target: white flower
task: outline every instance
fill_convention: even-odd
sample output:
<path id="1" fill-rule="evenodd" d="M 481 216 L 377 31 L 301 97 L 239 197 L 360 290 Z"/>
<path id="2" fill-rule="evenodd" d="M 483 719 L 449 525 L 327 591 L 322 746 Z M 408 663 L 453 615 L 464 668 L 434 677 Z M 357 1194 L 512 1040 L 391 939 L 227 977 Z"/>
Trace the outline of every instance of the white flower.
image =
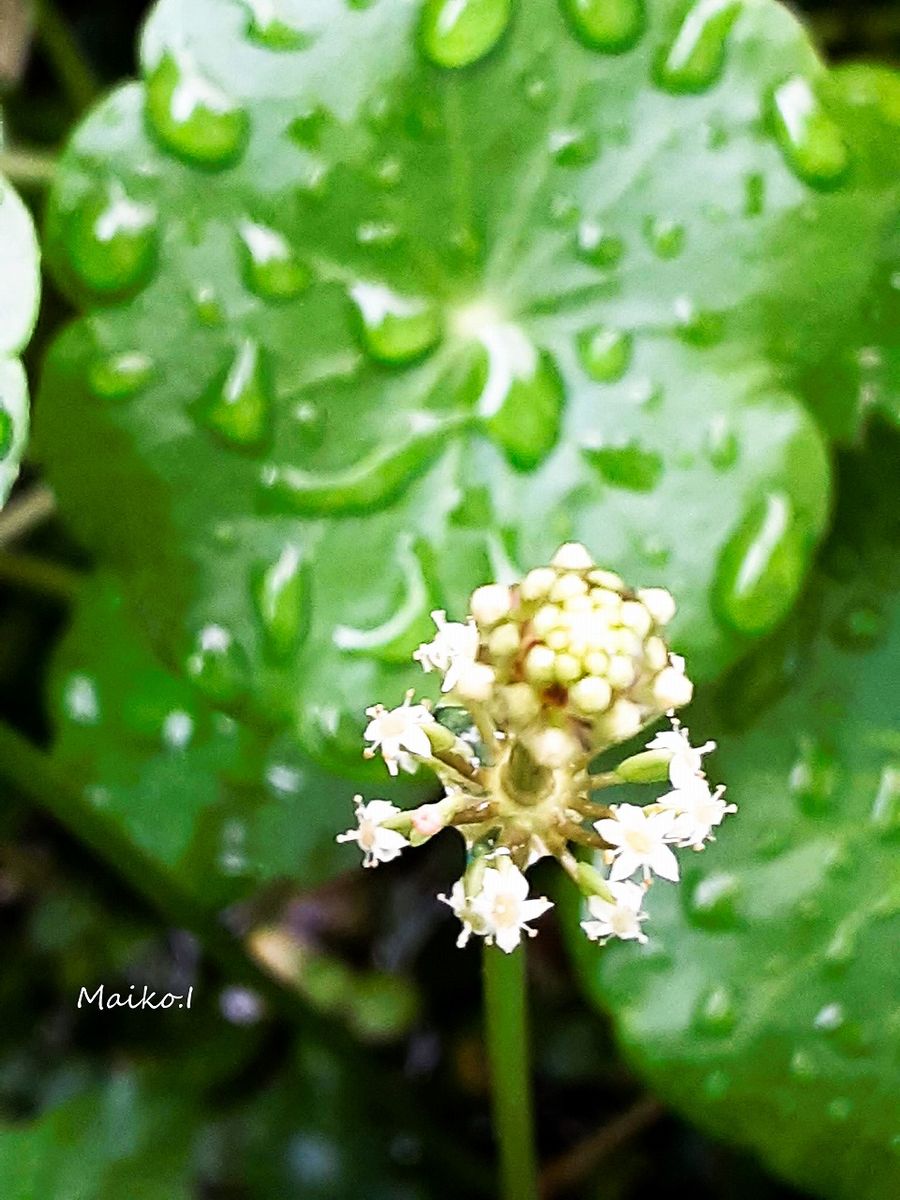
<path id="1" fill-rule="evenodd" d="M 460 921 L 463 927 L 457 939 L 457 947 L 462 948 L 467 944 L 472 934 L 483 935 L 486 931 L 482 920 L 473 910 L 471 904 L 471 898 L 466 894 L 464 880 L 460 879 L 455 882 L 449 895 L 439 894 L 438 899 L 449 906 Z"/>
<path id="2" fill-rule="evenodd" d="M 479 646 L 479 634 L 474 622 L 447 622 L 445 611 L 433 611 L 431 615 L 439 632 L 430 643 L 422 643 L 414 653 L 413 658 L 419 662 L 425 672 L 436 670 L 444 674 L 441 690 L 445 692 L 452 690 L 463 672 L 475 663 Z"/>
<path id="3" fill-rule="evenodd" d="M 668 811 L 648 815 L 642 807 L 628 804 L 610 806 L 614 817 L 601 819 L 594 823 L 595 829 L 612 848 L 610 852 L 614 860 L 610 875 L 613 882 L 630 878 L 640 867 L 645 880 L 649 880 L 652 872 L 670 881 L 679 881 L 679 870 L 677 861 L 667 842 L 673 835 L 673 826 L 676 818 L 674 812 Z"/>
<path id="4" fill-rule="evenodd" d="M 357 842 L 364 855 L 363 867 L 374 867 L 379 863 L 393 861 L 409 843 L 407 838 L 397 830 L 385 827 L 384 822 L 401 814 L 401 810 L 388 801 L 375 799 L 364 804 L 362 796 L 358 795 L 354 797 L 358 827 L 337 836 L 337 842 Z"/>
<path id="5" fill-rule="evenodd" d="M 526 922 L 537 918 L 553 906 L 545 897 L 528 899 L 528 880 L 507 856 L 495 859 L 497 865 L 485 868 L 479 892 L 470 900 L 470 908 L 477 922 L 481 923 L 487 943 L 494 943 L 506 953 L 510 953 L 519 945 L 523 931 L 530 935 L 536 933 Z M 473 924 L 474 932 L 481 931 Z"/>
<path id="6" fill-rule="evenodd" d="M 647 745 L 647 750 L 660 750 L 670 754 L 669 771 L 669 779 L 675 789 L 687 786 L 695 779 L 703 776 L 702 756 L 714 750 L 716 746 L 715 741 L 707 741 L 703 746 L 695 747 L 690 744 L 688 729 L 681 726 L 677 719 L 672 719 L 672 730 L 658 732 Z"/>
<path id="7" fill-rule="evenodd" d="M 658 803 L 675 816 L 672 832 L 673 839 L 679 846 L 690 846 L 699 849 L 711 835 L 712 829 L 720 824 L 726 814 L 737 811 L 736 805 L 726 803 L 722 798 L 725 788 L 720 786 L 712 793 L 708 782 L 704 777 L 695 776 L 660 798 Z"/>
<path id="8" fill-rule="evenodd" d="M 613 937 L 645 943 L 648 939 L 639 926 L 648 916 L 642 910 L 644 888 L 630 881 L 608 883 L 608 887 L 614 898 L 612 902 L 594 894 L 588 898 L 587 905 L 593 920 L 582 921 L 581 925 L 589 939 L 603 942 Z"/>
<path id="9" fill-rule="evenodd" d="M 689 704 L 693 694 L 693 684 L 686 676 L 684 658 L 678 655 L 669 654 L 670 665 L 662 669 L 653 682 L 653 698 L 662 710 L 666 711 Z"/>
<path id="10" fill-rule="evenodd" d="M 401 706 L 388 710 L 379 704 L 366 710 L 371 719 L 364 733 L 365 738 L 373 744 L 365 752 L 369 758 L 380 749 L 390 774 L 396 776 L 400 769 L 412 774 L 416 769 L 415 757 L 430 758 L 432 753 L 431 744 L 423 726 L 433 720 L 430 711 L 422 704 L 411 705 L 412 692 L 409 692 Z"/>

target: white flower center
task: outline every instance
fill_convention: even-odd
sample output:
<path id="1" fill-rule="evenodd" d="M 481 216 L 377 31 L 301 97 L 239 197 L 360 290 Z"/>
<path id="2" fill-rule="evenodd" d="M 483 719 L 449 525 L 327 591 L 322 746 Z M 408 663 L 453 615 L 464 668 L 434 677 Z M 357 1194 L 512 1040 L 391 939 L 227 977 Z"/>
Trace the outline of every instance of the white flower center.
<path id="1" fill-rule="evenodd" d="M 492 914 L 494 923 L 497 927 L 506 928 L 518 926 L 519 922 L 519 906 L 517 897 L 511 893 L 500 894 L 496 897 Z"/>
<path id="2" fill-rule="evenodd" d="M 626 835 L 625 839 L 625 843 L 630 850 L 640 855 L 645 855 L 650 853 L 653 847 L 653 840 L 644 830 L 629 830 Z"/>
<path id="3" fill-rule="evenodd" d="M 358 837 L 358 843 L 363 850 L 370 851 L 373 849 L 376 843 L 378 827 L 372 820 L 364 820 L 360 822 Z"/>

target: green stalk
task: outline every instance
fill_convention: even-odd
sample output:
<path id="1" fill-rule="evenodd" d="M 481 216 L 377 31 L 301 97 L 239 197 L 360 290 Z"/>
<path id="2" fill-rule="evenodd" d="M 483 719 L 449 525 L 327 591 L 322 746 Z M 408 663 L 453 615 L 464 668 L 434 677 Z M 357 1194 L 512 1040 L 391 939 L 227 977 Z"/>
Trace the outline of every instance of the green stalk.
<path id="1" fill-rule="evenodd" d="M 62 88 L 74 110 L 79 113 L 90 106 L 99 94 L 99 84 L 69 25 L 51 0 L 33 0 L 36 36 Z"/>
<path id="2" fill-rule="evenodd" d="M 19 187 L 39 189 L 49 187 L 53 180 L 57 164 L 56 154 L 39 149 L 16 148 L 0 152 L 0 173 Z"/>
<path id="3" fill-rule="evenodd" d="M 539 1200 L 529 1065 L 526 993 L 525 951 L 522 945 L 510 955 L 485 943 L 483 956 L 484 1002 L 493 1097 L 494 1126 L 500 1161 L 501 1200 Z"/>

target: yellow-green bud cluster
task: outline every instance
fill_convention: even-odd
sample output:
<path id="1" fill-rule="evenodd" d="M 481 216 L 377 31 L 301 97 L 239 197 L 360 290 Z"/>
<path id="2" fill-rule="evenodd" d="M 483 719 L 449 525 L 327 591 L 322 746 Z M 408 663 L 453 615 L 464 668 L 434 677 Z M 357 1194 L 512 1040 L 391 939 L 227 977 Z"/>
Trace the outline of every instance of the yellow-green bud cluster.
<path id="1" fill-rule="evenodd" d="M 631 591 L 618 575 L 596 567 L 584 546 L 569 544 L 562 547 L 550 566 L 533 569 L 520 583 L 511 587 L 493 584 L 475 590 L 470 608 L 479 634 L 479 662 L 493 671 L 490 705 L 497 708 L 497 721 L 511 729 L 530 730 L 529 740 L 537 759 L 551 767 L 578 750 L 592 752 L 635 735 L 650 720 L 689 701 L 692 687 L 678 664 L 671 659 L 662 631 L 676 607 L 667 591 L 656 588 Z"/>

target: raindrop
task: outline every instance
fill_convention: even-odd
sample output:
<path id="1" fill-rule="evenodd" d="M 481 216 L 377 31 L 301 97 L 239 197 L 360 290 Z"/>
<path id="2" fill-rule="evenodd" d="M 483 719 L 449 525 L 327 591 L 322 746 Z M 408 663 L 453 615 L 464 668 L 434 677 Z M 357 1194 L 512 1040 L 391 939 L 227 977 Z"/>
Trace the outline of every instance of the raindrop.
<path id="1" fill-rule="evenodd" d="M 100 705 L 95 679 L 83 673 L 74 673 L 65 680 L 62 691 L 62 706 L 64 715 L 73 723 L 84 726 L 98 725 L 100 718 Z"/>
<path id="2" fill-rule="evenodd" d="M 673 40 L 660 57 L 656 71 L 656 81 L 661 87 L 674 92 L 695 92 L 710 87 L 720 75 L 724 66 L 728 34 L 741 8 L 741 0 L 700 0 L 687 11 Z"/>
<path id="3" fill-rule="evenodd" d="M 665 218 L 648 218 L 645 224 L 644 231 L 649 245 L 656 255 L 663 259 L 671 259 L 680 255 L 684 247 L 686 233 L 684 225 L 671 219 Z"/>
<path id="4" fill-rule="evenodd" d="M 377 163 L 374 172 L 374 179 L 379 186 L 388 189 L 395 187 L 400 181 L 402 174 L 402 165 L 400 159 L 390 156 Z"/>
<path id="5" fill-rule="evenodd" d="M 748 217 L 756 217 L 763 214 L 765 201 L 765 178 L 761 173 L 751 172 L 746 175 L 744 181 L 744 215 Z"/>
<path id="6" fill-rule="evenodd" d="M 310 285 L 312 276 L 308 268 L 298 260 L 286 239 L 278 232 L 264 225 L 250 221 L 243 221 L 238 228 L 243 249 L 245 281 L 250 290 L 265 299 L 277 302 L 293 299 Z"/>
<path id="7" fill-rule="evenodd" d="M 321 106 L 316 106 L 303 112 L 293 119 L 287 128 L 287 134 L 296 144 L 304 149 L 311 150 L 319 148 L 324 130 L 329 120 L 329 112 Z"/>
<path id="8" fill-rule="evenodd" d="M 734 997 L 730 989 L 724 985 L 717 985 L 712 987 L 699 998 L 694 1014 L 694 1025 L 698 1032 L 713 1036 L 725 1036 L 733 1030 L 736 1023 L 736 1014 Z"/>
<path id="9" fill-rule="evenodd" d="M 776 138 L 788 164 L 800 178 L 810 185 L 825 186 L 832 185 L 838 181 L 848 166 L 848 151 L 840 130 L 823 109 L 808 80 L 798 75 L 790 78 L 776 89 L 772 98 L 772 116 Z"/>
<path id="10" fill-rule="evenodd" d="M 571 227 L 578 221 L 579 213 L 578 205 L 574 197 L 561 193 L 555 193 L 550 199 L 548 214 L 550 222 L 557 227 Z"/>
<path id="11" fill-rule="evenodd" d="M 194 733 L 195 723 L 193 716 L 183 709 L 176 709 L 171 711 L 165 716 L 162 726 L 162 741 L 167 748 L 174 750 L 183 750 L 190 744 Z"/>
<path id="12" fill-rule="evenodd" d="M 243 153 L 249 134 L 249 123 L 246 111 L 218 86 L 200 73 L 191 59 L 183 55 L 177 59 L 167 52 L 152 71 L 147 80 L 147 112 L 151 128 L 165 147 L 190 164 L 217 169 L 233 164 Z"/>
<path id="13" fill-rule="evenodd" d="M 837 770 L 833 755 L 826 751 L 822 746 L 808 738 L 803 740 L 799 754 L 790 772 L 789 785 L 791 792 L 801 811 L 810 817 L 826 814 L 831 810 L 837 782 Z"/>
<path id="14" fill-rule="evenodd" d="M 246 31 L 248 38 L 269 50 L 280 51 L 295 51 L 307 48 L 313 43 L 314 39 L 312 35 L 300 29 L 290 21 L 284 11 L 284 0 L 244 0 L 245 6 L 249 9 L 250 17 Z"/>
<path id="15" fill-rule="evenodd" d="M 581 332 L 577 337 L 578 356 L 585 371 L 597 382 L 613 382 L 621 378 L 626 372 L 631 361 L 633 342 L 631 334 L 619 330 L 601 326 Z"/>
<path id="16" fill-rule="evenodd" d="M 555 162 L 564 167 L 586 166 L 597 158 L 600 148 L 599 138 L 595 131 L 572 129 L 562 129 L 551 132 L 549 139 L 549 150 Z"/>
<path id="17" fill-rule="evenodd" d="M 820 1072 L 813 1057 L 807 1050 L 797 1049 L 792 1056 L 789 1065 L 789 1070 L 795 1077 L 806 1080 L 813 1080 Z"/>
<path id="18" fill-rule="evenodd" d="M 252 591 L 255 607 L 264 631 L 267 646 L 276 658 L 285 659 L 294 653 L 303 636 L 308 619 L 309 603 L 309 576 L 308 569 L 297 546 L 290 544 L 284 547 L 275 561 L 257 571 L 252 583 Z"/>
<path id="19" fill-rule="evenodd" d="M 448 68 L 461 68 L 475 63 L 490 52 L 502 36 L 510 21 L 512 0 L 426 0 L 422 13 L 420 29 L 421 44 L 427 57 L 438 66 Z"/>
<path id="20" fill-rule="evenodd" d="M 700 928 L 717 931 L 729 930 L 737 926 L 739 920 L 737 904 L 741 894 L 740 879 L 732 873 L 720 871 L 699 878 L 686 892 L 687 913 L 690 921 Z"/>
<path id="21" fill-rule="evenodd" d="M 218 624 L 207 624 L 199 631 L 194 646 L 185 663 L 187 673 L 205 695 L 214 702 L 227 705 L 235 702 L 245 693 L 248 683 L 248 666 L 244 653 L 229 630 Z"/>
<path id="22" fill-rule="evenodd" d="M 388 248 L 397 244 L 401 236 L 401 229 L 395 222 L 373 220 L 360 223 L 356 230 L 356 240 L 359 245 L 381 248 Z"/>
<path id="23" fill-rule="evenodd" d="M 255 448 L 265 441 L 269 431 L 271 407 L 271 387 L 267 365 L 261 348 L 254 340 L 247 339 L 242 342 L 224 376 L 218 376 L 200 403 L 199 410 L 203 423 L 231 444 L 246 448 Z"/>
<path id="24" fill-rule="evenodd" d="M 851 963 L 856 956 L 857 950 L 855 934 L 850 928 L 838 928 L 824 953 L 823 966 L 827 973 L 835 975 L 843 973 Z"/>
<path id="25" fill-rule="evenodd" d="M 709 347 L 721 341 L 723 334 L 723 318 L 718 312 L 697 308 L 690 298 L 682 296 L 675 301 L 674 309 L 677 322 L 677 333 L 684 342 L 697 347 Z"/>
<path id="26" fill-rule="evenodd" d="M 146 282 L 155 265 L 158 245 L 156 210 L 152 206 L 129 198 L 121 184 L 116 180 L 107 187 L 99 187 L 89 192 L 77 209 L 68 218 L 66 232 L 66 246 L 72 268 L 83 283 L 98 295 L 120 298 L 135 292 Z"/>
<path id="27" fill-rule="evenodd" d="M 671 550 L 657 535 L 647 535 L 640 540 L 638 547 L 639 552 L 645 561 L 653 567 L 664 567 L 671 559 Z"/>
<path id="28" fill-rule="evenodd" d="M 581 452 L 587 461 L 598 470 L 605 480 L 613 486 L 639 492 L 650 492 L 658 485 L 663 469 L 663 461 L 659 454 L 645 449 L 636 440 L 619 444 L 584 445 Z"/>
<path id="29" fill-rule="evenodd" d="M 145 354 L 139 351 L 125 351 L 96 359 L 91 363 L 88 374 L 89 384 L 94 393 L 106 399 L 116 400 L 128 398 L 134 395 L 148 383 L 153 374 L 154 369 L 152 360 Z"/>
<path id="30" fill-rule="evenodd" d="M 349 290 L 361 318 L 363 344 L 371 356 L 381 362 L 392 364 L 404 364 L 419 358 L 433 348 L 441 336 L 441 324 L 439 316 L 433 305 L 423 298 L 400 295 L 384 285 L 371 283 L 358 283 Z"/>
<path id="31" fill-rule="evenodd" d="M 246 846 L 246 827 L 241 821 L 231 818 L 222 823 L 219 859 L 219 865 L 223 873 L 230 876 L 240 875 L 247 869 Z"/>
<path id="32" fill-rule="evenodd" d="M 589 48 L 609 53 L 618 53 L 628 50 L 636 44 L 645 26 L 645 9 L 644 0 L 563 0 L 563 9 L 576 36 Z"/>
<path id="33" fill-rule="evenodd" d="M 5 407 L 0 407 L 0 460 L 4 459 L 9 453 L 12 448 L 15 434 L 15 424 L 12 416 Z"/>
<path id="34" fill-rule="evenodd" d="M 770 492 L 752 507 L 726 544 L 719 559 L 714 581 L 713 596 L 716 610 L 720 617 L 735 629 L 748 634 L 759 634 L 775 623 L 793 603 L 804 574 L 805 546 L 801 531 L 796 523 L 790 498 L 783 492 Z"/>
<path id="35" fill-rule="evenodd" d="M 612 268 L 620 262 L 624 253 L 624 241 L 619 237 L 609 233 L 593 221 L 584 221 L 579 224 L 576 234 L 576 252 L 579 258 L 595 266 L 603 268 Z"/>
<path id="36" fill-rule="evenodd" d="M 854 602 L 844 608 L 834 621 L 831 632 L 835 641 L 844 648 L 856 651 L 870 650 L 883 640 L 887 629 L 887 621 L 883 610 L 873 604 Z"/>
<path id="37" fill-rule="evenodd" d="M 527 103 L 535 109 L 544 109 L 549 105 L 552 99 L 552 92 L 548 81 L 543 75 L 528 74 L 523 81 L 524 92 Z"/>
<path id="38" fill-rule="evenodd" d="M 192 300 L 198 321 L 206 327 L 215 327 L 222 324 L 224 318 L 224 314 L 213 286 L 209 284 L 202 284 L 193 289 Z"/>
<path id="39" fill-rule="evenodd" d="M 706 431 L 704 448 L 709 460 L 717 470 L 722 471 L 732 468 L 737 462 L 739 451 L 738 441 L 729 418 L 724 414 L 717 414 L 711 418 Z"/>
<path id="40" fill-rule="evenodd" d="M 704 1078 L 703 1087 L 705 1093 L 708 1098 L 715 1101 L 721 1099 L 726 1095 L 730 1088 L 731 1084 L 730 1078 L 726 1072 L 718 1068 L 710 1073 Z"/>
<path id="41" fill-rule="evenodd" d="M 407 536 L 400 539 L 395 556 L 403 576 L 402 590 L 399 602 L 391 615 L 377 626 L 370 628 L 361 628 L 339 625 L 334 629 L 333 640 L 338 649 L 348 653 L 364 653 L 390 664 L 402 664 L 408 661 L 413 650 L 430 636 L 433 626 L 429 614 L 435 606 L 425 575 L 420 554 L 416 550 L 411 537 Z"/>
<path id="42" fill-rule="evenodd" d="M 882 770 L 876 795 L 871 812 L 871 821 L 875 826 L 889 834 L 900 830 L 900 766 L 887 765 Z"/>
<path id="43" fill-rule="evenodd" d="M 846 1097 L 837 1097 L 829 1103 L 826 1111 L 829 1118 L 836 1123 L 842 1123 L 848 1120 L 852 1113 L 853 1106 L 851 1100 Z"/>

